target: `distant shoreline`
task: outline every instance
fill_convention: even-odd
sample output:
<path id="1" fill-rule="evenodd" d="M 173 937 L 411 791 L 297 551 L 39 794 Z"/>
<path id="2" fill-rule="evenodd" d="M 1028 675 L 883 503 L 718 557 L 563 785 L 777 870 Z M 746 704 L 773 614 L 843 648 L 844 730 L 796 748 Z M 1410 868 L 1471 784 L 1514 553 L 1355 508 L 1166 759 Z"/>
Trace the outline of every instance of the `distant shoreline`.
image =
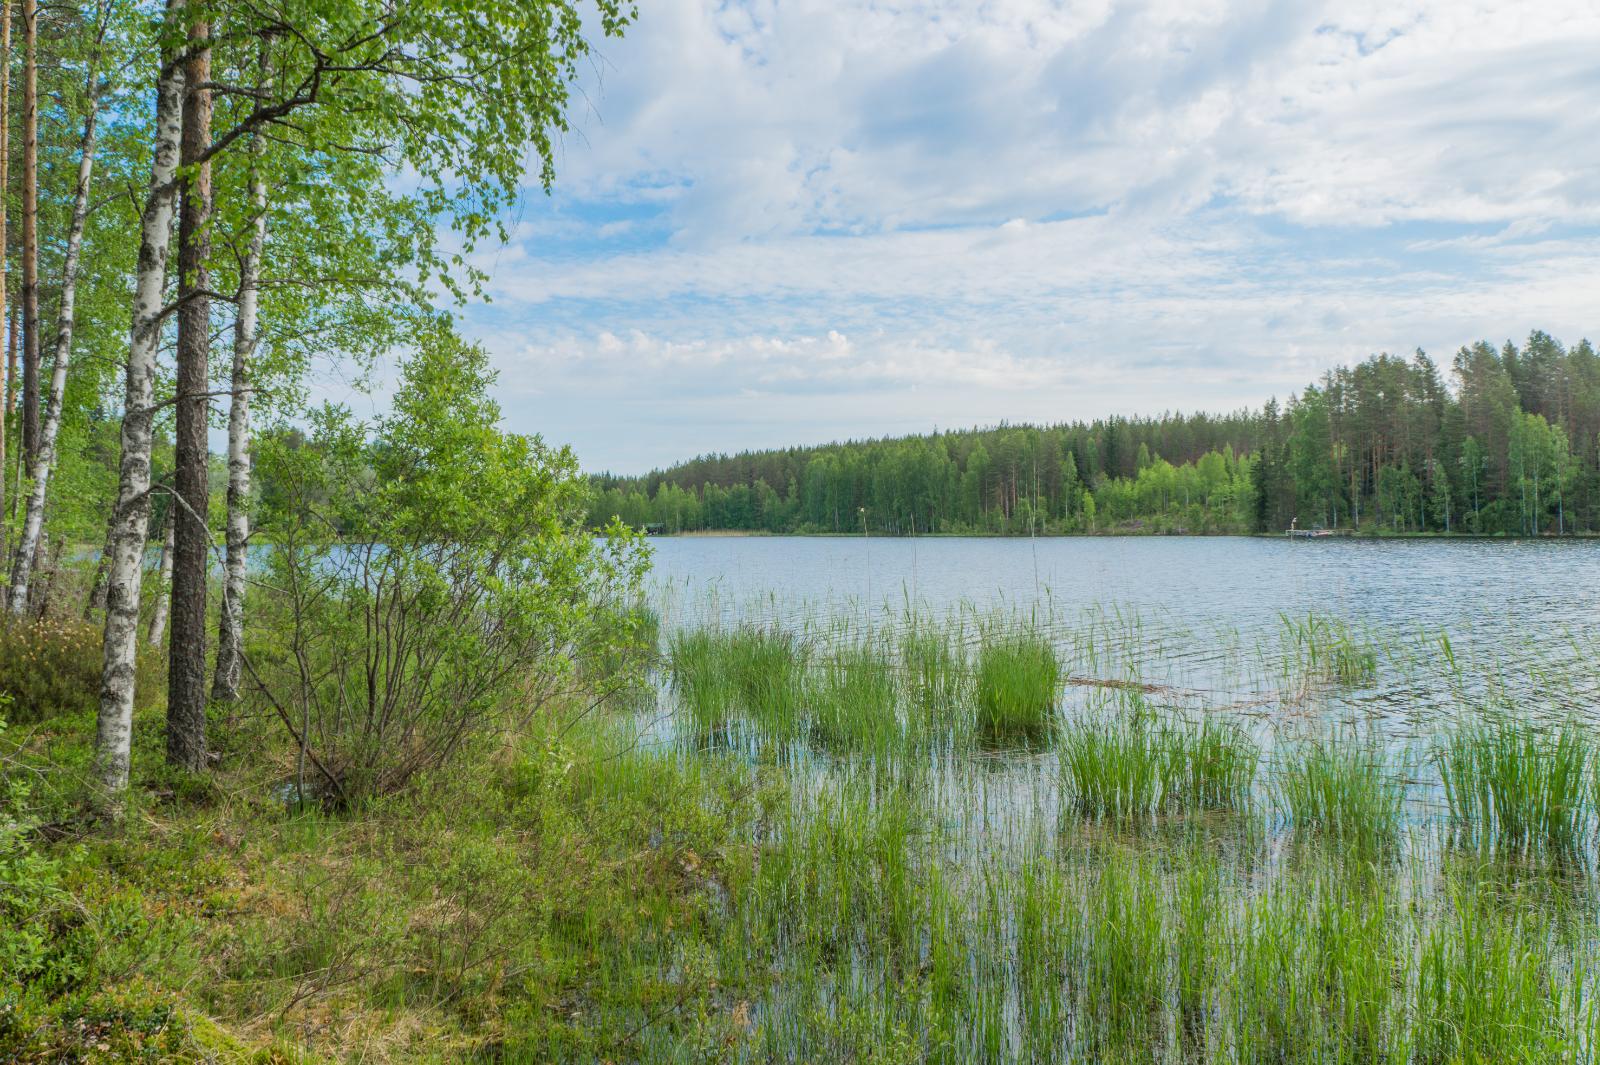
<path id="1" fill-rule="evenodd" d="M 867 534 L 845 532 L 741 530 L 692 530 L 649 534 L 648 539 L 793 538 L 875 539 L 1004 539 L 1019 540 L 1036 539 L 1175 538 L 1240 538 L 1263 539 L 1390 541 L 1395 540 L 1489 541 L 1501 542 L 1516 541 L 1543 542 L 1587 541 L 1600 539 L 1600 532 L 1574 532 L 1562 534 L 1519 535 L 1499 533 L 1421 532 L 1382 532 L 1339 530 L 1326 537 L 1290 537 L 1286 533 L 1141 531 L 1137 529 L 1120 529 L 1089 532 L 1040 532 L 1031 536 L 1025 533 L 967 532 L 938 532 L 910 534 L 874 531 Z"/>

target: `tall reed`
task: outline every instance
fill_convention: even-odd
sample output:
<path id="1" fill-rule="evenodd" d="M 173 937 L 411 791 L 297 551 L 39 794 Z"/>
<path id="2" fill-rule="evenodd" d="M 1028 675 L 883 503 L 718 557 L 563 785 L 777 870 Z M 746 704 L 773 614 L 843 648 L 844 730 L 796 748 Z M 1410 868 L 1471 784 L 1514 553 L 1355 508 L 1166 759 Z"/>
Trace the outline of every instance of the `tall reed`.
<path id="1" fill-rule="evenodd" d="M 1469 721 L 1457 727 L 1440 742 L 1435 750 L 1452 821 L 1460 836 L 1483 845 L 1521 849 L 1540 844 L 1568 852 L 1580 842 L 1589 823 L 1594 797 L 1587 786 L 1594 746 L 1578 727 L 1570 723 L 1551 731 L 1532 723 L 1498 717 Z"/>
<path id="2" fill-rule="evenodd" d="M 1180 810 L 1247 806 L 1260 755 L 1259 748 L 1238 726 L 1204 717 L 1197 723 L 1181 720 L 1161 721 L 1138 693 L 1119 693 L 1113 697 L 1115 708 L 1111 713 L 1090 713 L 1073 720 L 1064 730 L 1058 748 L 1065 792 L 1079 812 L 1092 816 L 1134 817 L 1151 815 L 1163 809 Z"/>
<path id="3" fill-rule="evenodd" d="M 808 695 L 812 735 L 824 746 L 881 753 L 888 751 L 904 738 L 905 730 L 899 711 L 896 672 L 886 646 L 878 640 L 853 641 L 828 653 L 812 681 Z"/>
<path id="4" fill-rule="evenodd" d="M 1282 616 L 1288 661 L 1303 680 L 1354 687 L 1369 684 L 1376 678 L 1379 657 L 1372 644 L 1343 621 L 1312 614 L 1303 619 Z"/>
<path id="5" fill-rule="evenodd" d="M 1405 795 L 1404 784 L 1377 745 L 1366 741 L 1322 738 L 1291 751 L 1279 781 L 1278 792 L 1293 827 L 1299 831 L 1312 831 L 1355 846 L 1362 854 L 1391 845 L 1398 836 Z"/>
<path id="6" fill-rule="evenodd" d="M 987 636 L 980 645 L 975 682 L 979 727 L 989 739 L 1033 743 L 1047 739 L 1054 728 L 1057 703 L 1063 676 L 1053 645 L 1043 634 L 1025 631 Z"/>

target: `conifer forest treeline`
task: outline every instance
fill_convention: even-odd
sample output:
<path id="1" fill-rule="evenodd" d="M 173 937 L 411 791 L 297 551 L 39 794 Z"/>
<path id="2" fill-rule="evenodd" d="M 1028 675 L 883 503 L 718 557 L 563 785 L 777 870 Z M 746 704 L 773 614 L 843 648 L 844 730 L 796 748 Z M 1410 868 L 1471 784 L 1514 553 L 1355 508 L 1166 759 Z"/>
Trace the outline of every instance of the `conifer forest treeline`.
<path id="1" fill-rule="evenodd" d="M 1330 371 L 1285 402 L 1223 415 L 1173 414 L 1043 426 L 1013 425 L 726 455 L 708 455 L 640 477 L 600 476 L 591 518 L 598 526 L 612 517 L 665 532 L 717 530 L 859 534 L 985 533 L 1014 535 L 1101 532 L 1235 533 L 1324 528 L 1378 533 L 1452 533 L 1538 536 L 1589 533 L 1600 529 L 1600 358 L 1587 338 L 1570 347 L 1537 330 L 1522 345 L 1481 342 L 1460 349 L 1445 369 L 1419 349 L 1410 359 L 1386 354 Z"/>

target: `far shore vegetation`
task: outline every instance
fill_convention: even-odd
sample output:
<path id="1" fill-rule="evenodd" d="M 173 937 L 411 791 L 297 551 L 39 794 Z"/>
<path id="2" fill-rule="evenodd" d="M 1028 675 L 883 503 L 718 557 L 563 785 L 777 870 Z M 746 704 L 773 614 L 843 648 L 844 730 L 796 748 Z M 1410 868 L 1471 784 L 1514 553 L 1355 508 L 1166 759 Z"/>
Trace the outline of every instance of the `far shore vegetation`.
<path id="1" fill-rule="evenodd" d="M 1521 345 L 1480 342 L 1458 350 L 1446 372 L 1420 350 L 1411 359 L 1382 355 L 1330 371 L 1284 403 L 1226 414 L 1173 414 L 1046 426 L 1020 425 L 702 457 L 639 477 L 599 476 L 590 520 L 598 527 L 617 517 L 635 527 L 668 533 L 710 530 L 888 535 L 1225 534 L 1325 529 L 1376 535 L 1419 534 L 1558 536 L 1600 532 L 1600 357 L 1586 338 L 1570 347 L 1537 330 Z"/>

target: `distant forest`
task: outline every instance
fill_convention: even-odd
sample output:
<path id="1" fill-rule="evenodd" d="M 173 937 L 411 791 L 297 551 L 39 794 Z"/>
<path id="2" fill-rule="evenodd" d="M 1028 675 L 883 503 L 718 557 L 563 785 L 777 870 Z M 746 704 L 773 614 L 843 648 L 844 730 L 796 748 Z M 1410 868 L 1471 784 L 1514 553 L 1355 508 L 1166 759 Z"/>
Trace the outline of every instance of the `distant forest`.
<path id="1" fill-rule="evenodd" d="M 1570 348 L 1538 330 L 1521 346 L 1480 343 L 1460 349 L 1446 372 L 1419 349 L 1410 359 L 1384 354 L 1329 372 L 1286 402 L 1224 415 L 1178 414 L 1044 426 L 1018 425 L 702 457 L 639 477 L 600 476 L 591 515 L 598 526 L 615 516 L 636 527 L 657 526 L 667 532 L 706 530 L 895 534 L 1232 533 L 1318 527 L 1380 533 L 1435 532 L 1559 536 L 1600 530 L 1600 359 L 1587 339 Z"/>

